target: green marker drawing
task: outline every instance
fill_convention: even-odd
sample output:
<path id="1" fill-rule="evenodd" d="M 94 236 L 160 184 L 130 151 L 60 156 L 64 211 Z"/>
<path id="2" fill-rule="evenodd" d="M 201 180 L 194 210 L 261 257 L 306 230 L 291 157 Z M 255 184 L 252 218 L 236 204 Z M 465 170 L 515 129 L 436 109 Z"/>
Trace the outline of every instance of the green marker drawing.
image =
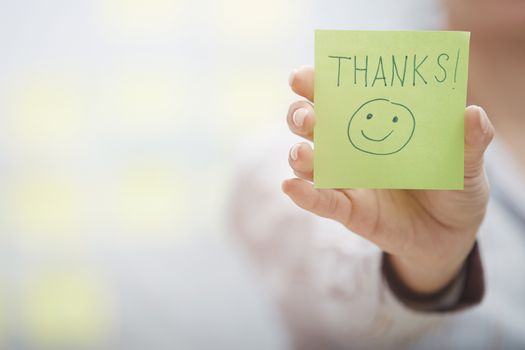
<path id="1" fill-rule="evenodd" d="M 415 131 L 416 123 L 415 118 L 411 110 L 403 104 L 393 102 L 385 98 L 377 98 L 366 102 L 357 109 L 349 120 L 347 131 L 347 135 L 350 142 L 355 148 L 363 152 L 374 155 L 388 155 L 396 153 L 402 150 L 411 140 Z"/>

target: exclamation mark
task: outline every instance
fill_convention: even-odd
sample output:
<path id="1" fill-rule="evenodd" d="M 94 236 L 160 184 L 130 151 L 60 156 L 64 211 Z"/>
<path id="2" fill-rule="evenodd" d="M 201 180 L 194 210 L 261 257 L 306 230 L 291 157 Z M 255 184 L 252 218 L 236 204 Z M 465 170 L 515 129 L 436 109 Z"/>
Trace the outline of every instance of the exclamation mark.
<path id="1" fill-rule="evenodd" d="M 456 62 L 454 76 L 454 85 L 457 81 L 457 74 L 459 63 L 460 54 L 460 50 L 458 47 Z M 455 87 L 452 88 L 455 89 Z"/>

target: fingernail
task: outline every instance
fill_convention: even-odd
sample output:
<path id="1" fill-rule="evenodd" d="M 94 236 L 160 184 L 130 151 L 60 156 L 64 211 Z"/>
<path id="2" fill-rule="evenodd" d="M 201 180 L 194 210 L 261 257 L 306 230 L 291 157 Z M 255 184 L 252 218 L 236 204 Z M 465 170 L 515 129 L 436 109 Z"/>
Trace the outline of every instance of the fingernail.
<path id="1" fill-rule="evenodd" d="M 308 110 L 305 108 L 298 108 L 294 113 L 292 117 L 292 119 L 294 123 L 297 127 L 302 127 L 304 123 L 304 121 L 308 113 Z"/>
<path id="2" fill-rule="evenodd" d="M 295 76 L 298 70 L 296 69 L 294 69 L 291 73 L 289 77 L 289 80 L 288 81 L 290 86 L 292 86 L 293 82 L 295 78 Z"/>
<path id="3" fill-rule="evenodd" d="M 482 107 L 478 106 L 479 113 L 480 117 L 480 123 L 482 131 L 485 135 L 488 131 L 489 127 L 488 121 L 488 117 L 486 113 Z"/>
<path id="4" fill-rule="evenodd" d="M 293 146 L 290 152 L 290 157 L 291 155 L 292 160 L 296 161 L 298 158 L 298 152 L 301 145 L 302 144 L 297 144 Z"/>

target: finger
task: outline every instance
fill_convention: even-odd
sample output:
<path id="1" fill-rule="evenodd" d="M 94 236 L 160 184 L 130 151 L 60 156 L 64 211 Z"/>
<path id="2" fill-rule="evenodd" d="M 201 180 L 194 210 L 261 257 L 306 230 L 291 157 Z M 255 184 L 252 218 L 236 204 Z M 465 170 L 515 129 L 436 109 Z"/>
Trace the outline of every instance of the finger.
<path id="1" fill-rule="evenodd" d="M 289 84 L 293 91 L 299 95 L 307 99 L 312 102 L 314 101 L 314 67 L 310 66 L 302 66 L 292 72 L 289 78 Z"/>
<path id="2" fill-rule="evenodd" d="M 307 180 L 305 181 L 313 182 L 313 174 L 311 173 L 300 172 L 295 170 L 293 172 L 296 177 L 300 179 Z"/>
<path id="3" fill-rule="evenodd" d="M 464 161 L 465 167 L 465 173 L 464 175 L 466 179 L 478 177 L 483 174 L 483 157 L 484 153 L 494 136 L 495 131 L 485 111 L 480 106 L 468 106 L 465 111 L 465 157 Z"/>
<path id="4" fill-rule="evenodd" d="M 289 109 L 287 116 L 287 123 L 291 131 L 297 135 L 303 137 L 308 140 L 313 141 L 313 132 L 315 124 L 315 114 L 314 109 L 311 103 L 306 101 L 299 101 L 292 104 Z"/>
<path id="5" fill-rule="evenodd" d="M 350 220 L 350 216 L 352 212 L 352 204 L 349 198 L 339 191 L 328 189 L 315 189 L 311 183 L 301 179 L 291 179 L 283 182 L 282 189 L 292 200 L 298 206 L 317 215 L 335 220 L 346 226 Z"/>
<path id="6" fill-rule="evenodd" d="M 298 177 L 309 181 L 313 181 L 313 151 L 308 143 L 298 143 L 292 147 L 289 153 L 289 163 L 294 172 Z"/>

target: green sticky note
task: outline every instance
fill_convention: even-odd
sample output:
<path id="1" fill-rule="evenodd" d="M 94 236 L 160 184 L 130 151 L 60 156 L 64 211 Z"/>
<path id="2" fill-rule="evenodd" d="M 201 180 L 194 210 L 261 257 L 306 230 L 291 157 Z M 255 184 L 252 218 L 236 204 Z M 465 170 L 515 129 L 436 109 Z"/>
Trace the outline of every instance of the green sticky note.
<path id="1" fill-rule="evenodd" d="M 318 30 L 315 34 L 315 106 L 316 116 L 314 158 L 315 177 L 314 182 L 316 188 L 379 188 L 402 189 L 463 189 L 464 171 L 464 113 L 468 73 L 469 42 L 470 34 L 466 32 L 436 31 L 432 32 L 410 31 L 350 31 Z"/>

